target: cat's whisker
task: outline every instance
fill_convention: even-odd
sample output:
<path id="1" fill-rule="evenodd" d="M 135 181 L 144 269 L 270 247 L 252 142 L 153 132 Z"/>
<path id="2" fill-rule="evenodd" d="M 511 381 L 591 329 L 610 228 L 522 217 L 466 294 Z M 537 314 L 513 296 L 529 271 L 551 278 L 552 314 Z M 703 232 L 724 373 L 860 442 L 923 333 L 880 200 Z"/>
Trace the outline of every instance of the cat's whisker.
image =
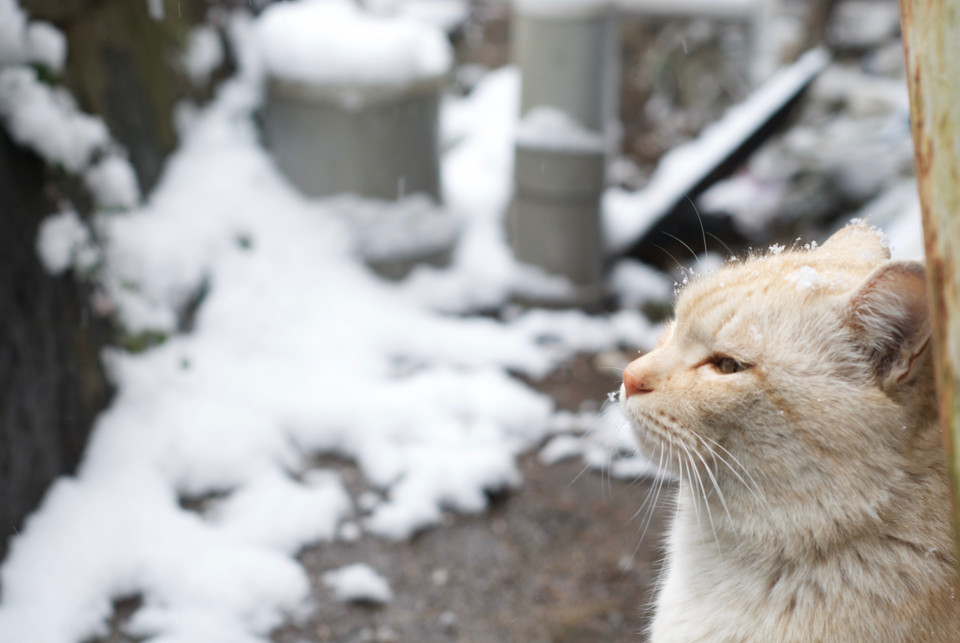
<path id="1" fill-rule="evenodd" d="M 759 489 L 747 482 L 724 457 L 709 447 L 707 447 L 710 451 L 713 457 L 724 464 L 727 468 L 744 486 L 758 502 L 762 502 L 762 498 Z M 738 463 L 741 468 L 749 477 L 749 474 L 743 466 L 744 465 Z"/>
<path id="2" fill-rule="evenodd" d="M 646 532 L 652 520 L 653 514 L 659 502 L 659 494 L 666 480 L 665 476 L 660 475 L 653 484 L 640 508 L 634 514 L 631 520 L 635 519 L 653 495 L 654 499 L 653 503 L 647 507 L 642 526 L 639 539 L 631 557 L 631 561 L 635 559 L 640 547 L 646 536 Z M 661 445 L 658 466 L 658 470 L 662 472 L 665 452 Z M 669 456 L 667 460 L 669 463 Z"/>
<path id="3" fill-rule="evenodd" d="M 664 478 L 661 475 L 654 487 L 655 491 L 653 498 L 653 503 L 647 507 L 647 512 L 641 530 L 641 541 L 645 538 L 647 530 L 651 524 L 654 512 L 656 508 L 663 485 Z M 661 446 L 661 457 L 660 461 L 662 466 L 663 458 L 663 450 Z"/>
<path id="4" fill-rule="evenodd" d="M 701 454 L 696 450 L 694 450 L 694 454 L 699 458 L 704 465 L 705 470 L 714 488 L 727 516 L 731 523 L 733 522 L 727 503 L 719 484 L 713 471 Z"/>
<path id="5" fill-rule="evenodd" d="M 692 435 L 700 441 L 712 458 L 724 464 L 739 481 L 759 500 L 759 488 L 755 481 L 747 470 L 738 459 L 720 444 L 711 438 L 703 436 L 696 432 L 691 432 Z M 740 469 L 752 480 L 750 484 L 740 475 L 729 461 L 715 450 L 720 449 L 735 462 Z"/>
<path id="6" fill-rule="evenodd" d="M 711 453 L 725 464 L 730 470 L 754 495 L 755 499 L 761 500 L 761 490 L 759 485 L 750 473 L 748 469 L 741 463 L 739 459 L 728 450 L 716 441 L 711 438 L 693 433 L 702 440 Z M 707 441 L 711 444 L 719 449 L 733 460 L 740 469 L 750 480 L 749 484 L 734 468 L 732 464 L 711 448 Z"/>
<path id="7" fill-rule="evenodd" d="M 718 242 L 727 250 L 728 254 L 728 258 L 732 258 L 736 255 L 732 250 L 721 238 L 716 235 L 712 233 L 705 233 Z"/>
<path id="8" fill-rule="evenodd" d="M 687 458 L 687 462 L 690 468 L 689 476 L 691 479 L 691 489 L 694 494 L 699 490 L 699 494 L 702 495 L 710 524 L 715 535 L 716 530 L 707 498 L 706 491 L 699 473 L 696 467 L 689 450 L 682 442 L 678 442 L 680 446 Z M 693 504 L 698 526 L 701 532 L 701 541 L 705 541 L 702 535 L 702 529 L 700 525 L 698 502 L 694 502 Z M 697 486 L 692 485 L 694 480 L 697 484 Z"/>
<path id="9" fill-rule="evenodd" d="M 664 248 L 656 243 L 650 242 L 653 246 L 663 252 L 672 260 L 677 264 L 678 268 L 682 271 L 688 269 L 682 263 L 677 260 L 675 256 Z M 676 280 L 673 280 L 671 276 L 670 278 L 674 281 L 675 285 L 677 284 Z"/>
<path id="10" fill-rule="evenodd" d="M 656 272 L 663 276 L 667 279 L 672 282 L 675 287 L 681 285 L 674 277 L 667 273 L 661 270 L 653 268 Z M 654 245 L 662 251 L 666 252 L 662 247 Z"/>
<path id="11" fill-rule="evenodd" d="M 689 449 L 685 446 L 681 444 L 686 452 L 689 459 L 691 467 L 696 477 L 701 495 L 703 499 L 708 519 L 714 536 L 714 540 L 718 549 L 718 555 L 722 558 L 722 552 L 720 548 L 719 540 L 715 522 L 713 518 L 707 491 L 699 471 Z M 703 459 L 695 450 L 692 453 Z M 709 473 L 709 468 L 704 461 L 704 466 L 707 467 Z M 726 509 L 725 503 L 723 503 Z"/>
<path id="12" fill-rule="evenodd" d="M 688 244 L 678 237 L 666 231 L 662 231 L 662 235 L 663 234 L 670 237 L 678 242 L 686 248 L 690 252 L 693 257 L 694 261 L 699 264 L 702 260 Z"/>
<path id="13" fill-rule="evenodd" d="M 694 432 L 690 432 L 699 439 L 712 458 L 716 461 L 722 462 L 753 496 L 758 503 L 763 503 L 759 493 L 745 481 L 727 460 L 713 449 L 707 441 L 709 439 Z M 718 481 L 709 467 L 706 462 L 704 462 L 716 490 L 729 519 L 732 521 L 731 515 Z M 730 457 L 736 459 L 729 452 L 716 442 L 711 439 L 709 440 L 717 447 L 724 450 Z M 744 472 L 749 474 L 744 467 Z M 742 464 L 739 465 L 743 468 Z"/>
<path id="14" fill-rule="evenodd" d="M 603 469 L 601 472 L 601 493 L 604 500 L 612 499 L 613 495 L 613 486 L 612 482 L 613 478 L 613 465 L 614 457 L 612 453 L 608 451 L 605 456 L 605 460 Z"/>
<path id="15" fill-rule="evenodd" d="M 657 505 L 660 495 L 660 481 L 658 480 L 650 490 L 648 497 L 653 497 L 653 502 L 649 504 L 643 502 L 646 505 L 643 511 L 643 517 L 640 522 L 640 541 L 642 542 L 647 536 L 647 529 L 653 520 L 653 512 L 656 511 Z M 636 514 L 640 514 L 639 509 Z"/>
<path id="16" fill-rule="evenodd" d="M 579 480 L 590 468 L 590 464 L 587 462 L 581 470 L 568 484 L 568 486 L 571 486 Z"/>
<path id="17" fill-rule="evenodd" d="M 698 220 L 701 230 L 703 240 L 704 248 L 704 256 L 709 252 L 707 245 L 705 228 L 704 227 L 702 217 L 695 203 L 691 197 L 687 195 L 687 199 L 690 203 L 693 208 Z"/>
<path id="18" fill-rule="evenodd" d="M 650 487 L 644 500 L 633 515 L 630 520 L 636 519 L 646 506 L 647 507 L 650 500 L 653 496 L 655 490 L 658 484 L 663 479 L 660 476 L 655 483 Z M 660 451 L 660 455 L 658 463 L 658 471 L 662 471 L 664 455 L 664 451 L 661 447 Z"/>
<path id="19" fill-rule="evenodd" d="M 694 501 L 693 506 L 696 523 L 701 542 L 705 542 L 701 520 L 700 521 L 699 503 L 695 502 Z M 696 492 L 696 488 L 693 484 L 695 470 L 691 467 L 688 473 L 689 483 L 692 490 Z M 681 473 L 681 485 L 682 483 L 682 475 L 685 468 L 678 454 L 678 463 Z M 691 464 L 687 461 L 687 467 Z"/>

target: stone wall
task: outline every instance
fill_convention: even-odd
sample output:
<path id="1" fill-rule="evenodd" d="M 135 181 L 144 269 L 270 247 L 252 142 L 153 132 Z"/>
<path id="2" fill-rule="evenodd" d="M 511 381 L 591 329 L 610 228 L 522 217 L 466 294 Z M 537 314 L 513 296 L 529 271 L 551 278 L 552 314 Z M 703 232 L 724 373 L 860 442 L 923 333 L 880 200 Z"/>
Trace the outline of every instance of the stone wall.
<path id="1" fill-rule="evenodd" d="M 43 162 L 31 153 L 15 146 L 0 128 L 0 556 L 5 549 L 9 537 L 19 529 L 26 514 L 37 505 L 50 482 L 59 474 L 72 471 L 78 461 L 94 418 L 110 399 L 110 387 L 98 355 L 107 335 L 105 325 L 90 313 L 87 288 L 69 273 L 57 278 L 49 275 L 40 262 L 34 247 L 40 221 L 54 209 Z"/>

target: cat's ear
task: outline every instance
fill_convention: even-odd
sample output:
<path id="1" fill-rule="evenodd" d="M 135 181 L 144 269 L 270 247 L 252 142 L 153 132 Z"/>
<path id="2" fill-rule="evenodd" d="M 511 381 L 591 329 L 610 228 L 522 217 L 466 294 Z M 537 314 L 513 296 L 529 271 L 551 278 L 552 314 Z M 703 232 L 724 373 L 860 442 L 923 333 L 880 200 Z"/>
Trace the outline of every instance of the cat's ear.
<path id="1" fill-rule="evenodd" d="M 889 247 L 879 230 L 871 227 L 862 221 L 854 221 L 834 233 L 821 247 L 821 251 L 836 257 L 843 257 L 862 260 L 874 263 L 890 259 Z"/>
<path id="2" fill-rule="evenodd" d="M 884 389 L 908 375 L 927 345 L 931 334 L 930 317 L 926 296 L 924 269 L 919 263 L 898 261 L 888 263 L 876 269 L 850 298 L 848 306 L 848 323 L 853 327 L 857 344 L 867 357 Z"/>

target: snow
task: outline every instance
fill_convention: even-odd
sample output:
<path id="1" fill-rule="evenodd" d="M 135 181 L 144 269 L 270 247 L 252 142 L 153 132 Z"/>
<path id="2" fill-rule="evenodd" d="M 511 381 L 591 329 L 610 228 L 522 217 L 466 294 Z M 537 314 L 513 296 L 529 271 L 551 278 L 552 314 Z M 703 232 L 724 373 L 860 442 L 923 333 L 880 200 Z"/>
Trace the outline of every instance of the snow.
<path id="1" fill-rule="evenodd" d="M 778 72 L 745 102 L 732 108 L 722 119 L 705 129 L 698 139 L 673 149 L 661 160 L 648 186 L 639 192 L 628 192 L 618 188 L 609 189 L 604 195 L 603 218 L 606 246 L 611 253 L 621 253 L 637 240 L 699 183 L 716 165 L 730 154 L 751 134 L 826 66 L 829 56 L 823 49 L 815 49 L 804 54 L 796 63 Z"/>
<path id="2" fill-rule="evenodd" d="M 202 25 L 195 28 L 190 32 L 182 58 L 183 67 L 194 86 L 201 86 L 207 82 L 211 73 L 223 64 L 225 54 L 219 34 L 214 26 Z"/>
<path id="3" fill-rule="evenodd" d="M 618 404 L 606 404 L 602 411 L 584 410 L 578 413 L 563 411 L 556 413 L 550 421 L 550 431 L 553 435 L 539 451 L 538 458 L 541 463 L 548 465 L 578 456 L 582 458 L 588 468 L 601 471 L 615 478 L 634 480 L 643 477 L 655 477 L 661 474 L 651 462 L 637 454 L 637 446 L 627 419 L 623 416 Z M 616 392 L 611 392 L 611 401 L 615 400 Z"/>
<path id="4" fill-rule="evenodd" d="M 129 335 L 148 333 L 166 340 L 142 353 L 108 352 L 108 367 L 119 390 L 111 406 L 99 417 L 78 473 L 58 480 L 16 538 L 1 569 L 0 640 L 67 643 L 102 633 L 114 597 L 140 594 L 144 600 L 129 624 L 129 634 L 167 643 L 198 641 L 264 642 L 273 628 L 305 609 L 311 586 L 295 554 L 308 544 L 367 533 L 399 540 L 441 521 L 445 511 L 480 512 L 488 505 L 485 490 L 521 485 L 515 458 L 550 433 L 554 404 L 509 373 L 541 377 L 581 350 L 605 350 L 621 344 L 649 346 L 657 332 L 637 311 L 593 318 L 575 311 L 515 311 L 503 320 L 473 314 L 480 307 L 502 308 L 513 292 L 531 280 L 514 262 L 502 236 L 502 217 L 509 195 L 517 89 L 516 69 L 491 73 L 468 98 L 447 103 L 445 113 L 460 125 L 444 164 L 447 208 L 463 229 L 449 269 L 423 268 L 401 284 L 381 281 L 358 259 L 355 233 L 343 218 L 342 200 L 306 200 L 283 179 L 259 142 L 252 117 L 259 95 L 256 71 L 244 65 L 241 77 L 222 86 L 210 106 L 196 113 L 154 191 L 143 204 L 117 190 L 132 209 L 124 215 L 100 210 L 94 222 L 104 250 L 97 285 Z M 42 250 L 54 267 L 68 267 L 79 229 L 75 217 L 63 216 L 44 223 Z M 317 463 L 328 452 L 355 463 L 368 487 L 355 504 L 336 475 Z M 122 158 L 108 156 L 87 177 L 121 175 Z M 198 512 L 181 503 L 189 498 L 204 499 Z M 589 452 L 595 462 L 611 460 L 597 448 Z M 202 299 L 189 325 L 183 313 Z M 232 25 L 242 45 L 246 24 Z M 77 119 L 68 130 L 84 130 L 86 121 Z M 124 182 L 104 179 L 112 189 Z"/>
<path id="5" fill-rule="evenodd" d="M 338 539 L 347 542 L 355 542 L 361 538 L 363 532 L 360 526 L 356 522 L 348 521 L 341 524 L 338 534 Z"/>
<path id="6" fill-rule="evenodd" d="M 93 196 L 96 204 L 99 208 L 109 210 L 129 210 L 139 203 L 140 199 L 139 185 L 133 167 L 126 158 L 113 154 L 105 156 L 87 170 L 84 176 L 85 183 Z"/>
<path id="7" fill-rule="evenodd" d="M 788 220 L 803 217 L 810 219 L 828 215 L 849 203 L 864 203 L 860 211 L 852 214 L 888 230 L 894 219 L 917 208 L 913 149 L 909 126 L 909 114 L 905 78 L 894 68 L 890 77 L 878 76 L 877 72 L 838 62 L 827 67 L 811 85 L 802 119 L 755 154 L 738 174 L 714 185 L 699 198 L 699 206 L 707 211 L 730 213 L 739 229 L 750 236 L 762 234 L 775 219 Z M 895 251 L 907 244 L 912 255 L 922 256 L 918 236 L 900 237 L 912 227 L 908 225 L 901 234 L 891 235 Z"/>
<path id="8" fill-rule="evenodd" d="M 54 71 L 60 71 L 63 67 L 66 54 L 66 38 L 52 25 L 45 22 L 30 22 L 15 0 L 0 0 L 0 65 L 35 63 L 47 66 Z"/>
<path id="9" fill-rule="evenodd" d="M 918 200 L 912 209 L 905 210 L 902 215 L 890 223 L 886 229 L 886 236 L 890 240 L 891 254 L 894 259 L 905 259 L 917 261 L 925 261 L 925 248 L 920 205 Z"/>
<path id="10" fill-rule="evenodd" d="M 63 89 L 55 89 L 41 83 L 31 68 L 14 66 L 0 70 L 0 113 L 12 138 L 19 144 L 33 148 L 49 163 L 62 165 L 69 171 L 78 172 L 86 166 L 95 152 L 105 147 L 109 141 L 108 131 L 101 120 L 79 112 L 71 97 Z"/>
<path id="11" fill-rule="evenodd" d="M 42 64 L 54 71 L 62 71 L 65 62 L 67 50 L 67 44 L 65 36 L 51 24 L 44 22 L 34 22 L 29 25 L 26 34 L 27 59 L 31 62 Z"/>
<path id="12" fill-rule="evenodd" d="M 324 583 L 331 588 L 338 600 L 349 602 L 365 602 L 383 604 L 390 602 L 393 597 L 387 580 L 366 564 L 356 563 L 323 574 Z"/>
<path id="13" fill-rule="evenodd" d="M 827 101 L 841 106 L 852 116 L 860 118 L 895 113 L 909 113 L 909 98 L 906 84 L 903 79 L 890 78 L 868 74 L 854 67 L 840 64 L 828 66 L 811 86 L 811 97 L 815 100 Z"/>
<path id="14" fill-rule="evenodd" d="M 459 231 L 460 221 L 451 213 L 436 206 L 431 198 L 422 194 L 413 194 L 394 201 L 389 201 L 346 195 L 331 198 L 328 203 L 349 231 L 356 253 L 368 261 L 377 262 L 421 257 L 448 250 L 453 246 Z"/>
<path id="15" fill-rule="evenodd" d="M 863 48 L 880 45 L 898 33 L 900 28 L 900 17 L 898 4 L 893 2 L 879 2 L 872 0 L 847 0 L 838 6 L 827 32 L 828 41 L 835 46 Z"/>
<path id="16" fill-rule="evenodd" d="M 923 261 L 925 254 L 920 203 L 915 177 L 904 177 L 893 183 L 853 214 L 853 218 L 863 220 L 881 229 L 890 246 L 891 256 L 896 259 Z"/>
<path id="17" fill-rule="evenodd" d="M 139 189 L 130 163 L 111 152 L 105 153 L 110 143 L 110 136 L 103 120 L 80 112 L 72 97 L 65 89 L 47 84 L 38 77 L 38 71 L 22 64 L 27 63 L 44 66 L 55 72 L 61 71 L 66 58 L 67 44 L 65 36 L 52 25 L 44 22 L 30 22 L 13 0 L 0 0 L 0 119 L 15 142 L 36 151 L 49 165 L 59 166 L 73 174 L 85 173 L 84 179 L 98 208 L 123 209 L 132 207 L 139 199 Z M 62 271 L 65 267 L 54 258 L 54 272 Z M 102 158 L 92 168 L 89 163 L 102 154 Z M 89 263 L 97 260 L 87 252 Z"/>
<path id="18" fill-rule="evenodd" d="M 506 242 L 501 218 L 511 198 L 515 131 L 519 108 L 520 80 L 516 67 L 506 67 L 489 73 L 466 101 L 446 100 L 441 131 L 448 148 L 442 167 L 443 200 L 448 210 L 463 218 L 462 238 L 453 256 L 450 269 L 440 271 L 421 267 L 403 286 L 415 297 L 434 308 L 452 312 L 498 306 L 517 285 L 518 280 L 536 280 L 519 270 Z"/>
<path id="19" fill-rule="evenodd" d="M 786 187 L 783 182 L 766 180 L 746 170 L 716 183 L 706 190 L 697 200 L 702 209 L 712 212 L 728 212 L 732 214 L 738 227 L 748 234 L 759 232 L 779 215 L 779 209 L 782 205 Z"/>
<path id="20" fill-rule="evenodd" d="M 807 265 L 805 265 L 786 276 L 787 280 L 794 283 L 797 291 L 802 292 L 813 289 L 824 280 L 815 269 Z"/>
<path id="21" fill-rule="evenodd" d="M 90 231 L 74 210 L 67 210 L 47 217 L 41 223 L 37 238 L 37 252 L 46 269 L 50 274 L 59 275 L 73 267 L 86 268 L 94 264 L 98 256 L 93 246 Z"/>
<path id="22" fill-rule="evenodd" d="M 338 523 L 348 515 L 352 502 L 335 473 L 323 472 L 324 476 L 311 476 L 311 481 L 298 482 L 278 472 L 270 472 L 239 488 L 211 511 L 211 522 L 220 526 L 225 535 L 238 541 L 260 545 L 295 555 L 304 542 L 316 542 L 332 540 L 337 532 Z"/>
<path id="23" fill-rule="evenodd" d="M 544 464 L 550 465 L 583 454 L 583 449 L 582 440 L 578 437 L 570 435 L 561 435 L 553 438 L 541 449 L 538 455 L 538 459 Z"/>
<path id="24" fill-rule="evenodd" d="M 670 301 L 673 296 L 674 283 L 672 279 L 644 263 L 630 259 L 624 259 L 617 262 L 614 266 L 609 280 L 613 291 L 618 295 L 621 306 L 625 308 L 636 308 L 650 301 Z"/>
<path id="25" fill-rule="evenodd" d="M 326 0 L 277 3 L 269 6 L 258 20 L 257 39 L 268 73 L 282 80 L 322 86 L 402 86 L 419 81 L 434 79 L 448 72 L 452 63 L 452 49 L 443 32 L 421 21 L 404 17 L 385 17 L 362 11 L 356 4 L 347 0 Z"/>
<path id="26" fill-rule="evenodd" d="M 604 137 L 599 133 L 588 130 L 568 114 L 554 107 L 539 106 L 530 110 L 520 122 L 515 139 L 519 145 L 537 149 L 572 152 L 602 153 L 605 146 Z"/>
<path id="27" fill-rule="evenodd" d="M 25 31 L 27 19 L 16 0 L 0 0 L 0 64 L 23 63 Z"/>
<path id="28" fill-rule="evenodd" d="M 43 506 L 54 509 L 35 513 L 26 528 L 29 537 L 16 539 L 2 570 L 4 592 L 0 618 L 0 638 L 5 641 L 74 642 L 103 630 L 104 620 L 111 612 L 110 597 L 128 595 L 142 587 L 149 587 L 152 597 L 134 617 L 128 629 L 134 637 L 165 633 L 167 640 L 198 640 L 207 632 L 218 633 L 211 640 L 254 641 L 248 630 L 266 632 L 282 619 L 282 606 L 293 611 L 310 585 L 301 568 L 289 557 L 271 549 L 239 543 L 223 536 L 198 517 L 179 508 L 170 488 L 155 471 L 146 470 L 121 477 L 102 476 L 83 479 L 61 478 L 48 493 Z"/>

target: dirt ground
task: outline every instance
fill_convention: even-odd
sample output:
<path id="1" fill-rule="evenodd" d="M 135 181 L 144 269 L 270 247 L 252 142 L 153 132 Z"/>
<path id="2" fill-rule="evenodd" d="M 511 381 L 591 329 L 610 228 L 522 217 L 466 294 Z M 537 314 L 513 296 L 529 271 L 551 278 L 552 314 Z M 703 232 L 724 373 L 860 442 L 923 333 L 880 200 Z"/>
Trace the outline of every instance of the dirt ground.
<path id="1" fill-rule="evenodd" d="M 660 546 L 669 502 L 662 502 L 641 542 L 641 516 L 634 516 L 650 490 L 650 483 L 612 480 L 600 472 L 584 472 L 580 458 L 545 467 L 532 452 L 519 460 L 525 483 L 519 490 L 492 499 L 491 511 L 479 516 L 449 515 L 447 524 L 423 532 L 408 542 L 394 543 L 367 536 L 354 543 L 338 542 L 307 549 L 300 557 L 310 575 L 319 607 L 307 622 L 284 627 L 274 633 L 274 643 L 390 641 L 426 643 L 450 641 L 476 643 L 606 641 L 643 641 L 652 586 L 661 560 Z M 616 385 L 617 372 L 604 368 L 596 357 L 582 356 L 534 387 L 552 395 L 560 408 L 577 409 L 584 400 L 601 402 Z M 362 560 L 390 580 L 395 599 L 384 607 L 336 602 L 320 577 L 330 569 Z M 340 469 L 349 487 L 354 472 L 346 465 Z"/>
<path id="2" fill-rule="evenodd" d="M 591 473 L 577 477 L 583 467 L 578 460 L 547 467 L 526 456 L 520 464 L 526 481 L 522 490 L 495 501 L 491 512 L 477 517 L 452 517 L 447 525 L 429 530 L 406 543 L 392 543 L 365 536 L 356 543 L 323 544 L 300 555 L 311 577 L 320 607 L 307 623 L 286 626 L 273 634 L 275 643 L 303 643 L 315 641 L 361 642 L 368 641 L 503 643 L 507 642 L 642 641 L 651 589 L 658 568 L 663 519 L 662 509 L 641 543 L 638 518 L 632 517 L 649 490 L 646 483 L 630 485 Z M 324 571 L 357 561 L 366 562 L 390 580 L 395 599 L 384 607 L 336 603 L 320 579 Z"/>

